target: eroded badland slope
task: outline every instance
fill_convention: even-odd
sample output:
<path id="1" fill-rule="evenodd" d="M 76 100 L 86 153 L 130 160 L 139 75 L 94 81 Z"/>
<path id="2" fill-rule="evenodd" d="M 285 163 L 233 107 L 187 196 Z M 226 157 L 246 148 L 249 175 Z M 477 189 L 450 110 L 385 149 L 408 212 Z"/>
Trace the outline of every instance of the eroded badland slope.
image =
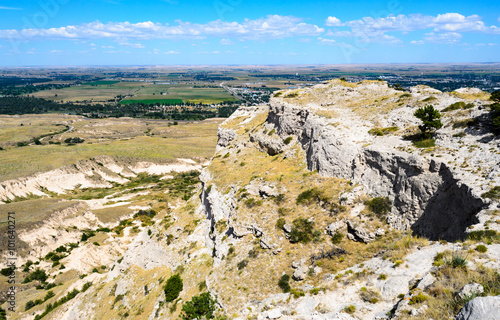
<path id="1" fill-rule="evenodd" d="M 49 274 L 48 283 L 63 284 L 50 289 L 56 295 L 25 311 L 24 306 L 29 300 L 44 299 L 47 290 L 26 286 L 19 295 L 22 306 L 12 319 L 31 319 L 76 288 L 80 291 L 70 300 L 55 307 L 51 306 L 43 317 L 49 319 L 159 319 L 196 318 L 186 306 L 198 306 L 201 314 L 211 314 L 208 309 L 194 303 L 207 291 L 217 302 L 213 317 L 248 319 L 444 319 L 453 318 L 467 302 L 477 296 L 498 296 L 500 292 L 500 223 L 498 195 L 500 154 L 498 140 L 490 129 L 488 94 L 474 89 L 445 93 L 426 87 L 415 87 L 409 92 L 397 91 L 378 81 L 355 83 L 335 80 L 311 88 L 278 92 L 268 105 L 242 107 L 220 126 L 216 152 L 209 165 L 202 170 L 198 187 L 177 197 L 156 201 L 152 199 L 145 205 L 159 213 L 151 217 L 145 213 L 106 225 L 99 221 L 88 229 L 101 227 L 101 240 L 82 241 L 60 260 L 66 267 L 61 270 L 38 254 L 39 266 Z M 435 135 L 435 146 L 416 148 L 419 122 L 413 115 L 416 109 L 429 104 L 441 111 L 443 126 Z M 184 283 L 178 298 L 166 302 L 165 285 L 172 274 L 179 274 Z M 495 310 L 499 297 L 477 300 Z M 81 266 L 77 261 L 90 256 L 107 257 Z M 156 181 L 155 192 L 161 193 L 161 185 Z M 80 210 L 76 206 L 64 210 Z"/>

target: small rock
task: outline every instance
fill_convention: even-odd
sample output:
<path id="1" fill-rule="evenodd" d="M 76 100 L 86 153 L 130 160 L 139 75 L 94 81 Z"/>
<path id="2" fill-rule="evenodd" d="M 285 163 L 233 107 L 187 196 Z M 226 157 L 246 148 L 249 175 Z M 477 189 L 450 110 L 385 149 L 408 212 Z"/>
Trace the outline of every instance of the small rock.
<path id="1" fill-rule="evenodd" d="M 345 222 L 341 221 L 336 222 L 332 223 L 325 228 L 326 232 L 331 236 L 332 236 L 340 229 L 344 227 L 345 227 Z"/>
<path id="2" fill-rule="evenodd" d="M 317 275 L 321 273 L 322 272 L 322 268 L 317 266 L 318 267 L 316 267 L 313 269 L 314 273 L 314 275 Z"/>
<path id="3" fill-rule="evenodd" d="M 297 261 L 293 261 L 292 264 L 292 268 L 296 269 L 300 267 L 301 263 Z"/>
<path id="4" fill-rule="evenodd" d="M 419 282 L 417 286 L 418 289 L 424 290 L 426 289 L 434 283 L 436 279 L 435 278 L 431 273 L 427 273 Z"/>
<path id="5" fill-rule="evenodd" d="M 417 316 L 421 314 L 425 313 L 425 312 L 428 307 L 427 305 L 424 305 L 419 308 L 417 309 L 412 309 L 411 311 L 411 315 L 413 316 Z"/>
<path id="6" fill-rule="evenodd" d="M 285 230 L 285 233 L 290 233 L 292 230 L 292 225 L 291 225 L 287 223 L 287 225 L 286 223 L 283 227 L 284 232 Z"/>
<path id="7" fill-rule="evenodd" d="M 459 292 L 457 295 L 462 299 L 466 299 L 468 297 L 475 296 L 473 295 L 478 295 L 484 292 L 484 289 L 482 285 L 477 283 L 471 283 L 473 284 L 468 284 L 463 287 Z"/>
<path id="8" fill-rule="evenodd" d="M 255 236 L 257 237 L 261 237 L 263 235 L 263 231 L 256 226 L 251 226 L 251 230 L 252 229 Z"/>
<path id="9" fill-rule="evenodd" d="M 263 238 L 260 239 L 260 244 L 261 248 L 266 249 L 273 249 L 274 247 L 275 246 L 271 244 L 270 240 L 263 237 Z"/>
<path id="10" fill-rule="evenodd" d="M 376 236 L 381 236 L 385 235 L 385 231 L 386 232 L 383 228 L 380 228 L 376 230 L 375 233 Z"/>
<path id="11" fill-rule="evenodd" d="M 309 270 L 307 266 L 303 265 L 296 269 L 292 277 L 294 280 L 299 281 L 304 280 L 307 274 L 308 270 Z"/>
<path id="12" fill-rule="evenodd" d="M 303 285 L 301 289 L 303 290 L 301 291 L 308 292 L 313 289 L 314 289 L 314 286 L 313 286 L 309 284 L 304 284 L 306 285 Z"/>
<path id="13" fill-rule="evenodd" d="M 277 319 L 281 317 L 282 315 L 280 308 L 276 308 L 276 309 L 269 310 L 267 314 L 267 318 L 270 319 Z"/>

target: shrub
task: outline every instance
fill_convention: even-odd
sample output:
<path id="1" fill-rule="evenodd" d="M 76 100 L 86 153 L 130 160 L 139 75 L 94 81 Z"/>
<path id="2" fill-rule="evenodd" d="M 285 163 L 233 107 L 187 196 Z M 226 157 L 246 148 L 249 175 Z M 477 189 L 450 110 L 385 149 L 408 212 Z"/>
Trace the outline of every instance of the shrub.
<path id="1" fill-rule="evenodd" d="M 55 251 L 59 253 L 66 252 L 68 251 L 66 247 L 64 246 L 59 246 Z"/>
<path id="2" fill-rule="evenodd" d="M 489 241 L 496 240 L 500 240 L 500 233 L 494 230 L 480 230 L 476 231 L 473 231 L 468 233 L 467 238 L 468 240 L 483 241 L 481 240 Z"/>
<path id="3" fill-rule="evenodd" d="M 419 108 L 415 111 L 414 116 L 418 118 L 422 121 L 422 125 L 419 125 L 419 127 L 422 132 L 423 136 L 427 137 L 434 131 L 441 128 L 442 124 L 440 120 L 441 116 L 440 112 L 433 107 L 431 104 L 423 108 Z"/>
<path id="4" fill-rule="evenodd" d="M 427 139 L 416 140 L 412 142 L 415 147 L 420 148 L 428 148 L 435 147 L 435 139 L 431 138 Z"/>
<path id="5" fill-rule="evenodd" d="M 296 92 L 292 92 L 284 96 L 284 98 L 293 98 L 298 97 L 298 93 Z"/>
<path id="6" fill-rule="evenodd" d="M 313 232 L 313 228 L 314 224 L 313 222 L 303 218 L 298 218 L 293 221 L 293 226 L 292 230 L 289 235 L 290 237 L 290 242 L 295 243 L 299 242 L 303 243 L 307 243 L 311 241 Z"/>
<path id="7" fill-rule="evenodd" d="M 363 301 L 373 303 L 373 304 L 378 302 L 380 299 L 380 295 L 377 291 L 363 287 L 362 287 L 360 291 L 360 296 Z"/>
<path id="8" fill-rule="evenodd" d="M 0 270 L 0 274 L 7 277 L 16 271 L 15 270 L 13 267 L 6 267 L 8 268 L 4 268 Z"/>
<path id="9" fill-rule="evenodd" d="M 331 238 L 332 242 L 332 243 L 337 244 L 339 244 L 342 240 L 344 236 L 343 234 L 337 231 Z"/>
<path id="10" fill-rule="evenodd" d="M 446 112 L 460 109 L 464 109 L 466 105 L 466 103 L 462 101 L 458 101 L 460 102 L 456 102 L 443 109 L 442 112 Z"/>
<path id="11" fill-rule="evenodd" d="M 95 236 L 95 232 L 93 231 L 86 231 L 88 232 L 83 232 L 82 235 L 81 240 L 79 241 L 83 242 L 87 241 L 90 238 L 94 236 Z"/>
<path id="12" fill-rule="evenodd" d="M 322 191 L 316 188 L 311 188 L 299 194 L 297 198 L 296 203 L 299 204 L 309 205 L 315 202 L 323 201 L 327 200 Z"/>
<path id="13" fill-rule="evenodd" d="M 246 267 L 249 261 L 247 259 L 243 259 L 245 260 L 240 261 L 237 265 L 238 270 L 240 270 Z"/>
<path id="14" fill-rule="evenodd" d="M 37 269 L 28 275 L 23 281 L 23 283 L 28 283 L 34 280 L 37 280 L 41 282 L 45 282 L 46 281 L 48 277 L 45 271 L 38 268 Z"/>
<path id="15" fill-rule="evenodd" d="M 278 283 L 278 285 L 285 293 L 290 292 L 290 283 L 289 285 L 290 276 L 286 274 L 283 274 L 280 279 Z"/>
<path id="16" fill-rule="evenodd" d="M 378 278 L 380 280 L 386 280 L 387 279 L 387 275 L 383 274 L 380 274 Z"/>
<path id="17" fill-rule="evenodd" d="M 283 229 L 285 224 L 286 224 L 286 222 L 284 218 L 279 218 L 276 223 L 276 227 L 277 229 L 282 230 Z"/>
<path id="18" fill-rule="evenodd" d="M 284 144 L 287 145 L 293 140 L 293 137 L 291 136 L 288 137 L 284 139 Z"/>
<path id="19" fill-rule="evenodd" d="M 257 206 L 261 206 L 263 204 L 262 200 L 259 199 L 257 200 L 253 198 L 249 198 L 244 201 L 245 205 L 249 208 L 252 208 Z"/>
<path id="20" fill-rule="evenodd" d="M 459 252 L 453 252 L 451 256 L 451 259 L 447 259 L 445 262 L 446 264 L 451 266 L 454 268 L 465 268 L 467 264 L 467 257 L 463 255 Z"/>
<path id="21" fill-rule="evenodd" d="M 378 128 L 374 128 L 369 130 L 368 133 L 377 136 L 383 136 L 390 133 L 397 131 L 399 128 L 396 126 L 392 126 L 394 127 Z"/>
<path id="22" fill-rule="evenodd" d="M 349 314 L 353 314 L 356 310 L 356 307 L 353 305 L 349 305 L 345 307 L 344 307 L 343 311 Z"/>
<path id="23" fill-rule="evenodd" d="M 179 274 L 175 274 L 168 279 L 164 288 L 165 294 L 165 298 L 167 302 L 171 302 L 175 300 L 183 289 L 183 283 L 182 279 Z"/>
<path id="24" fill-rule="evenodd" d="M 208 319 L 213 318 L 213 312 L 215 311 L 216 303 L 217 301 L 211 298 L 210 294 L 207 291 L 197 296 L 192 297 L 192 299 L 184 304 L 182 308 L 181 318 L 184 320 L 199 319 Z"/>
<path id="25" fill-rule="evenodd" d="M 392 206 L 391 202 L 388 197 L 377 197 L 370 200 L 366 201 L 366 204 L 372 212 L 376 214 L 379 218 L 381 218 L 386 215 L 391 211 L 391 206 Z"/>
<path id="26" fill-rule="evenodd" d="M 44 301 L 46 301 L 51 298 L 55 296 L 54 292 L 52 291 L 48 291 L 45 297 L 44 296 Z"/>
<path id="27" fill-rule="evenodd" d="M 483 253 L 487 252 L 487 247 L 484 245 L 479 245 L 474 249 L 477 251 Z"/>
<path id="28" fill-rule="evenodd" d="M 500 186 L 496 186 L 494 187 L 488 191 L 482 194 L 481 193 L 481 197 L 485 198 L 489 198 L 493 200 L 498 199 L 500 198 Z"/>
<path id="29" fill-rule="evenodd" d="M 25 311 L 26 311 L 32 308 L 36 305 L 34 301 L 32 300 L 31 300 L 27 302 L 25 306 Z"/>
<path id="30" fill-rule="evenodd" d="M 421 292 L 417 294 L 412 296 L 409 302 L 410 305 L 424 302 L 425 301 L 428 299 L 428 296 Z"/>

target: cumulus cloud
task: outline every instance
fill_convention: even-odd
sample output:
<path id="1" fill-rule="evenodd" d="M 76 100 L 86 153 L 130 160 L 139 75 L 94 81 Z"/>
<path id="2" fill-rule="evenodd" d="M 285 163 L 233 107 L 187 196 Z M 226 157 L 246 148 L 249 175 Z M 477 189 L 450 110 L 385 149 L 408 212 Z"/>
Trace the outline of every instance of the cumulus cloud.
<path id="1" fill-rule="evenodd" d="M 123 22 L 105 24 L 98 21 L 78 25 L 44 29 L 0 30 L 0 39 L 44 40 L 49 39 L 73 39 L 77 40 L 88 39 L 107 39 L 111 38 L 148 40 L 153 39 L 180 39 L 178 38 L 198 39 L 210 36 L 256 40 L 278 39 L 297 36 L 316 36 L 324 32 L 324 29 L 315 25 L 304 23 L 301 18 L 290 16 L 270 15 L 266 17 L 254 20 L 246 19 L 242 22 L 229 22 L 218 20 L 202 24 L 179 21 L 174 25 L 155 23 L 150 21 L 137 23 Z"/>
<path id="2" fill-rule="evenodd" d="M 324 23 L 328 26 L 342 26 L 342 24 L 341 20 L 335 17 L 331 16 L 330 16 L 326 19 L 326 23 Z"/>
<path id="3" fill-rule="evenodd" d="M 410 44 L 416 45 L 420 45 L 424 44 L 424 41 L 422 40 L 414 41 L 416 40 L 410 42 Z"/>
<path id="4" fill-rule="evenodd" d="M 492 34 L 500 34 L 500 28 L 493 26 L 487 26 L 478 15 L 465 16 L 458 13 L 446 13 L 434 16 L 418 14 L 402 15 L 391 15 L 379 18 L 365 17 L 361 19 L 343 22 L 342 25 L 350 28 L 350 30 L 334 31 L 329 31 L 326 36 L 337 37 L 349 37 L 360 38 L 359 42 L 371 43 L 369 42 L 401 44 L 401 40 L 393 36 L 385 34 L 388 32 L 401 32 L 406 33 L 420 30 L 431 29 L 432 33 L 428 34 L 425 39 L 434 42 L 443 41 L 443 43 L 456 43 L 461 37 L 460 33 L 466 32 Z M 335 17 L 329 17 L 326 24 L 329 25 L 329 19 L 332 24 L 336 23 Z"/>

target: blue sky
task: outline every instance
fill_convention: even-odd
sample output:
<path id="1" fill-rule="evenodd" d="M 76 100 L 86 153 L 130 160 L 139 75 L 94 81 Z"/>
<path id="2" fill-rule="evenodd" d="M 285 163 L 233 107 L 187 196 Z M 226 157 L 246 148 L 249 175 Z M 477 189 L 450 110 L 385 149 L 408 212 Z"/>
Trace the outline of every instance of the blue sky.
<path id="1" fill-rule="evenodd" d="M 26 1 L 0 0 L 0 66 L 75 65 L 193 65 L 216 64 L 331 64 L 366 63 L 500 62 L 500 1 L 411 1 L 397 0 L 375 1 L 302 1 L 220 0 L 198 1 L 176 0 L 145 0 L 141 1 L 121 0 L 48 0 Z"/>

